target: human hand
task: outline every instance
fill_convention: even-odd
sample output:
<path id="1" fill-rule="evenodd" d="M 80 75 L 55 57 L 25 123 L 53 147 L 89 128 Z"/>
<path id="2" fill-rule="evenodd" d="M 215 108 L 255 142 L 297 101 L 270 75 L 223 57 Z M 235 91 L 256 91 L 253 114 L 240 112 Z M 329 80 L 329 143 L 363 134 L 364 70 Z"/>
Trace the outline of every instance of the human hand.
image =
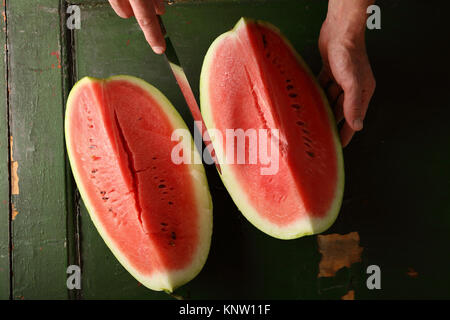
<path id="1" fill-rule="evenodd" d="M 163 0 L 108 0 L 114 10 L 120 17 L 125 18 L 135 17 L 144 34 L 147 41 L 155 53 L 162 54 L 165 50 L 166 46 L 164 38 L 157 16 L 164 14 L 165 8 Z"/>
<path id="2" fill-rule="evenodd" d="M 340 133 L 342 144 L 344 148 L 350 142 L 355 132 L 363 129 L 363 121 L 371 98 L 374 92 L 376 84 L 366 51 L 365 40 L 365 23 L 367 6 L 374 1 L 360 0 L 329 0 L 329 4 L 327 17 L 322 26 L 319 39 L 319 48 L 323 62 L 323 67 L 319 77 L 319 81 L 326 91 L 328 97 L 338 123 L 345 119 Z"/>

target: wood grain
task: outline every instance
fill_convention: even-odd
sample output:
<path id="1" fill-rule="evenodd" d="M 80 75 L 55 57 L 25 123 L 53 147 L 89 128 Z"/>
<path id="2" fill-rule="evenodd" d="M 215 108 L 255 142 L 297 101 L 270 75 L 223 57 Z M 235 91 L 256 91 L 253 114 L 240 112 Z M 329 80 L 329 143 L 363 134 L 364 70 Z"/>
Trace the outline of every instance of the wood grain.
<path id="1" fill-rule="evenodd" d="M 0 121 L 0 206 L 0 300 L 9 298 L 10 294 L 10 288 L 9 233 L 10 211 L 9 192 L 10 188 L 9 181 L 9 156 L 8 101 L 7 70 L 6 62 L 7 60 L 6 33 L 7 28 L 6 21 L 6 14 L 4 4 L 1 9 L 3 18 L 0 19 L 0 44 L 2 52 L 0 63 L 0 108 L 1 112 Z"/>
<path id="2" fill-rule="evenodd" d="M 66 284 L 67 250 L 66 227 L 66 180 L 63 127 L 62 67 L 61 54 L 59 1 L 49 0 L 28 1 L 24 0 L 7 1 L 8 36 L 10 131 L 14 144 L 12 150 L 13 156 L 18 165 L 17 172 L 19 179 L 19 194 L 11 194 L 11 204 L 18 211 L 12 223 L 12 235 L 13 299 L 66 299 L 68 295 Z"/>

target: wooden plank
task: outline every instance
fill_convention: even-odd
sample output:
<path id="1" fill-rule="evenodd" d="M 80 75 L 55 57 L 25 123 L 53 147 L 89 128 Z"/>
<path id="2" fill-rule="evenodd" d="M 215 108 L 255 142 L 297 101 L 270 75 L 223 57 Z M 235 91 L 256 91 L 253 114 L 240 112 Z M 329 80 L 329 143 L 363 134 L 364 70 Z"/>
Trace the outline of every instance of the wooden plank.
<path id="1" fill-rule="evenodd" d="M 16 0 L 7 2 L 10 103 L 10 128 L 13 144 L 12 153 L 17 165 L 18 182 L 17 191 L 12 193 L 13 216 L 12 227 L 13 299 L 66 299 L 68 295 L 66 284 L 67 253 L 66 226 L 65 157 L 64 152 L 62 78 L 59 4 L 59 0 L 41 0 L 35 1 Z"/>
<path id="2" fill-rule="evenodd" d="M 9 254 L 9 221 L 10 217 L 9 194 L 9 145 L 8 122 L 7 72 L 6 63 L 7 54 L 6 45 L 6 16 L 4 4 L 2 7 L 3 19 L 0 19 L 0 44 L 3 53 L 0 62 L 0 108 L 1 112 L 0 123 L 0 206 L 0 300 L 8 299 L 10 295 L 10 277 Z"/>
<path id="3" fill-rule="evenodd" d="M 68 265 L 73 265 L 82 266 L 80 248 L 80 233 L 79 194 L 77 190 L 75 182 L 73 178 L 67 154 L 67 150 L 64 147 L 64 151 L 66 158 L 66 186 L 67 220 L 67 245 Z M 70 3 L 64 0 L 60 0 L 61 42 L 62 79 L 62 88 L 64 107 L 66 106 L 68 96 L 73 85 L 76 81 L 75 74 L 75 63 L 73 57 L 74 30 L 67 28 L 66 25 L 70 15 L 67 10 Z M 81 288 L 69 290 L 69 299 L 80 299 L 81 295 Z"/>
<path id="4" fill-rule="evenodd" d="M 163 92 L 191 125 L 193 124 L 183 98 L 163 57 L 153 54 L 134 19 L 125 20 L 118 17 L 106 2 L 101 5 L 81 5 L 81 29 L 75 32 L 75 48 L 76 74 L 78 79 L 87 76 L 91 76 L 103 78 L 116 74 L 127 74 L 139 77 L 154 85 Z M 81 238 L 82 278 L 82 299 L 164 299 L 171 298 L 167 294 L 149 290 L 138 283 L 119 263 L 114 257 L 101 238 L 93 225 L 86 209 L 81 202 Z"/>

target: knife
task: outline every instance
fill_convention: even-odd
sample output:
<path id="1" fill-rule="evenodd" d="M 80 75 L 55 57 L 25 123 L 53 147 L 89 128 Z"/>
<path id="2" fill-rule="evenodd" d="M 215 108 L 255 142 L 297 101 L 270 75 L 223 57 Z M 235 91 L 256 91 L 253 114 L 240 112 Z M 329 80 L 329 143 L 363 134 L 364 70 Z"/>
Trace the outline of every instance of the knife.
<path id="1" fill-rule="evenodd" d="M 163 55 L 164 55 L 166 61 L 175 78 L 184 98 L 194 120 L 196 129 L 201 135 L 203 141 L 219 173 L 222 174 L 221 168 L 219 163 L 211 140 L 207 130 L 196 99 L 186 76 L 177 56 L 169 36 L 168 36 L 163 22 L 160 16 L 158 14 L 158 18 L 162 32 L 166 42 L 166 49 Z M 202 155 L 201 146 L 197 146 L 200 148 L 200 155 Z"/>

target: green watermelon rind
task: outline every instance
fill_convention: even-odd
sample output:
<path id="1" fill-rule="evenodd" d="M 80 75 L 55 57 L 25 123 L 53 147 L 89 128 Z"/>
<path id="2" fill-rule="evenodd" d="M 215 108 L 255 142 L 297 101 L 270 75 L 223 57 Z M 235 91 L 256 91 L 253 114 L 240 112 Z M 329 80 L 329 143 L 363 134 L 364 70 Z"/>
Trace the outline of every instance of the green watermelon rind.
<path id="1" fill-rule="evenodd" d="M 93 223 L 104 241 L 113 254 L 126 270 L 137 280 L 148 288 L 157 291 L 161 291 L 172 292 L 177 288 L 185 284 L 197 276 L 202 269 L 207 259 L 209 252 L 212 234 L 212 200 L 210 194 L 205 172 L 202 164 L 190 164 L 189 166 L 196 190 L 196 202 L 199 204 L 197 208 L 201 218 L 199 224 L 199 245 L 193 261 L 188 267 L 181 270 L 171 271 L 164 273 L 157 273 L 153 272 L 150 276 L 142 274 L 134 268 L 129 260 L 116 246 L 113 239 L 103 227 L 100 221 L 97 217 L 89 196 L 86 191 L 81 177 L 78 171 L 76 162 L 71 151 L 72 141 L 70 133 L 71 131 L 71 123 L 70 118 L 74 106 L 72 102 L 74 98 L 84 85 L 94 82 L 107 82 L 117 80 L 124 80 L 139 86 L 155 98 L 163 108 L 174 128 L 178 128 L 185 129 L 189 132 L 185 123 L 177 111 L 170 102 L 157 88 L 138 78 L 126 75 L 118 75 L 104 79 L 100 79 L 92 77 L 84 77 L 75 84 L 70 93 L 67 102 L 65 117 L 65 134 L 68 157 L 72 169 L 73 175 L 81 196 Z M 198 154 L 191 137 L 190 141 L 182 140 L 185 144 L 186 150 L 190 149 Z M 190 146 L 186 145 L 190 142 Z"/>
<path id="2" fill-rule="evenodd" d="M 213 42 L 208 50 L 203 63 L 200 79 L 200 100 L 201 110 L 206 126 L 210 129 L 216 127 L 212 116 L 211 105 L 208 94 L 208 88 L 210 67 L 214 58 L 215 48 L 223 41 L 227 38 L 234 35 L 239 28 L 251 23 L 262 25 L 276 32 L 285 42 L 295 55 L 301 65 L 309 74 L 314 81 L 319 91 L 329 118 L 329 124 L 332 129 L 336 152 L 338 177 L 336 183 L 336 194 L 328 211 L 324 218 L 313 218 L 306 222 L 301 222 L 293 225 L 288 228 L 280 227 L 261 217 L 246 197 L 245 191 L 240 185 L 226 165 L 221 165 L 221 178 L 230 195 L 238 208 L 250 223 L 260 230 L 269 235 L 276 238 L 286 240 L 321 233 L 327 230 L 336 220 L 341 207 L 344 189 L 344 165 L 342 148 L 335 119 L 325 94 L 310 69 L 286 37 L 280 32 L 278 28 L 267 22 L 245 18 L 241 18 L 233 29 L 221 35 Z M 218 140 L 214 140 L 213 133 L 210 133 L 211 139 L 218 158 L 221 163 L 224 163 L 223 158 Z"/>

